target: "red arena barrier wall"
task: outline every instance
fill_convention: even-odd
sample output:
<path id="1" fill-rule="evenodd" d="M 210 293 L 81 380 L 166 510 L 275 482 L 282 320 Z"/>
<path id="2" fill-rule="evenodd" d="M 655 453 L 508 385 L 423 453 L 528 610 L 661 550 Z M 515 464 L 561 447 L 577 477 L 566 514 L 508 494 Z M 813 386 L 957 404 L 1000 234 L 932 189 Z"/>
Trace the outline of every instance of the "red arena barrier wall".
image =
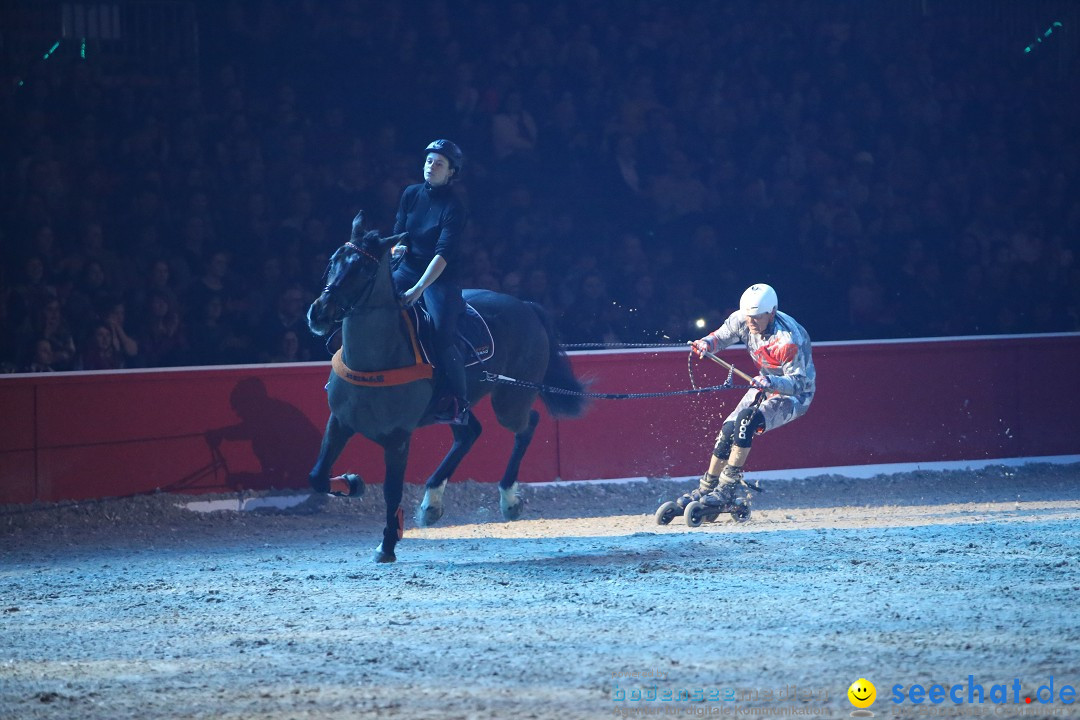
<path id="1" fill-rule="evenodd" d="M 123 496 L 157 490 L 194 493 L 304 487 L 328 414 L 324 390 L 329 363 L 6 376 L 0 379 L 0 504 Z M 1079 453 L 1080 379 L 1075 372 L 1054 370 L 1080 350 L 1080 334 L 1068 334 L 856 343 L 820 343 L 814 349 L 819 391 L 807 416 L 757 440 L 751 462 L 754 470 L 1065 455 Z M 545 413 L 522 467 L 521 480 L 526 482 L 698 474 L 704 466 L 722 420 L 739 399 L 741 391 L 729 390 L 699 395 L 593 401 L 585 418 L 555 422 Z M 689 389 L 687 354 L 683 349 L 572 353 L 574 369 L 598 393 L 650 393 Z M 485 431 L 454 477 L 497 482 L 509 456 L 513 436 L 498 426 L 487 402 L 476 409 Z M 421 483 L 450 446 L 448 427 L 424 427 L 414 435 L 407 480 Z M 382 482 L 382 452 L 366 439 L 354 437 L 334 468 L 336 472 L 359 472 L 368 482 Z M 691 367 L 698 387 L 722 383 L 727 372 L 714 363 L 695 361 Z M 722 357 L 749 372 L 753 366 L 743 348 L 726 351 Z M 222 438 L 216 446 L 206 440 L 216 432 Z"/>

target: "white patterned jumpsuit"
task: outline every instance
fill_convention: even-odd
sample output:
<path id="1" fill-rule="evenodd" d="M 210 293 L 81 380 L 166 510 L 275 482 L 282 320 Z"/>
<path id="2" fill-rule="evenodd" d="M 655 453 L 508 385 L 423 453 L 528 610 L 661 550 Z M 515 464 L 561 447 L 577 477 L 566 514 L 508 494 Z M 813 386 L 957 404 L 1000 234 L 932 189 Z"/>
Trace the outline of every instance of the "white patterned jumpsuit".
<path id="1" fill-rule="evenodd" d="M 764 420 L 764 426 L 754 430 L 759 433 L 772 430 L 800 417 L 806 413 L 815 394 L 815 369 L 812 358 L 810 339 L 805 329 L 788 314 L 777 311 L 774 319 L 762 334 L 752 334 L 747 326 L 745 313 L 741 310 L 732 313 L 719 328 L 702 339 L 708 344 L 710 352 L 716 353 L 739 342 L 745 344 L 758 369 L 758 374 L 770 377 L 771 388 L 782 394 L 767 392 L 757 407 Z M 724 425 L 737 423 L 742 412 L 755 404 L 761 391 L 751 388 L 726 419 Z"/>

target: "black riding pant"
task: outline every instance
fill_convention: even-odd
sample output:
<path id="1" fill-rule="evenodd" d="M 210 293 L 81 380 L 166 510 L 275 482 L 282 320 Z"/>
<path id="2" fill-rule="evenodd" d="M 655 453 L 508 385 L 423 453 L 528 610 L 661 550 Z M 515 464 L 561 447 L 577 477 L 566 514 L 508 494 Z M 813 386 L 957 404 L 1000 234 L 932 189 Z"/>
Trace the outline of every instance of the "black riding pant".
<path id="1" fill-rule="evenodd" d="M 458 322 L 465 309 L 460 286 L 451 278 L 441 276 L 426 289 L 422 296 L 423 303 L 432 319 L 435 332 L 435 362 L 441 374 L 446 393 L 466 400 L 466 382 L 463 358 L 457 345 Z M 415 285 L 422 273 L 402 263 L 394 272 L 393 277 L 395 288 L 401 294 Z"/>

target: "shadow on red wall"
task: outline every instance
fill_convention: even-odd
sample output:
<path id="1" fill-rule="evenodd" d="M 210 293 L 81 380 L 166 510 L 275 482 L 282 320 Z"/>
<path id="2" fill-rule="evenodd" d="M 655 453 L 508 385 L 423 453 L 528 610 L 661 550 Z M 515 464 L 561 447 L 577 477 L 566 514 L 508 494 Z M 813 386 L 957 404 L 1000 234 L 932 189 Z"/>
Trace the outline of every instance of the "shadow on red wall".
<path id="1" fill-rule="evenodd" d="M 211 466 L 221 465 L 224 489 L 232 490 L 307 487 L 307 477 L 321 444 L 321 433 L 302 411 L 288 402 L 269 396 L 265 385 L 259 377 L 248 377 L 238 382 L 230 393 L 229 404 L 241 422 L 209 430 L 205 434 L 212 456 Z M 223 440 L 249 443 L 251 451 L 259 466 L 256 471 L 229 471 L 226 457 L 220 450 Z"/>
<path id="2" fill-rule="evenodd" d="M 162 490 L 196 492 L 270 488 L 305 488 L 329 413 L 324 389 L 329 363 L 0 376 L 0 504 L 123 496 Z M 1023 381 L 1047 362 L 1080 354 L 1080 333 L 1044 335 L 814 345 L 819 389 L 808 416 L 763 438 L 753 457 L 753 470 L 1067 455 L 1080 453 L 1080 374 L 1056 371 L 1053 386 Z M 707 395 L 594 402 L 585 418 L 554 422 L 545 412 L 521 470 L 522 482 L 700 474 L 723 416 L 741 392 L 726 391 Z M 686 350 L 671 349 L 639 352 L 574 353 L 571 357 L 577 376 L 594 378 L 594 392 L 677 392 L 688 387 Z M 514 437 L 497 428 L 489 403 L 481 403 L 475 413 L 487 429 L 455 474 L 455 480 L 497 481 L 502 474 Z M 442 458 L 452 441 L 445 425 L 417 430 L 412 443 L 406 481 L 422 482 Z M 361 473 L 368 482 L 382 482 L 382 449 L 358 436 L 349 443 L 333 471 Z M 726 350 L 725 359 L 750 370 L 745 349 Z M 699 385 L 723 379 L 701 376 Z"/>

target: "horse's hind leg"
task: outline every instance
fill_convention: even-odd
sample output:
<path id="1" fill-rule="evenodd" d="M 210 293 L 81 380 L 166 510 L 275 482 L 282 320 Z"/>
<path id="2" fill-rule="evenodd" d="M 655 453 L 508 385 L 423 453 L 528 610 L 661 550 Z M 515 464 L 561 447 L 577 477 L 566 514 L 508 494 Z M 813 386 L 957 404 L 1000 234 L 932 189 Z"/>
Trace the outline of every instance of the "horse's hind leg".
<path id="1" fill-rule="evenodd" d="M 439 520 L 443 513 L 442 497 L 448 480 L 479 437 L 483 429 L 474 414 L 470 413 L 467 425 L 451 425 L 454 441 L 452 447 L 426 483 L 425 495 L 416 515 L 416 523 L 423 527 L 430 526 Z"/>
<path id="2" fill-rule="evenodd" d="M 386 511 L 386 526 L 383 533 L 383 541 L 376 549 L 374 560 L 380 563 L 388 563 L 396 561 L 395 547 L 403 534 L 403 515 L 401 507 L 404 479 L 411 437 L 411 432 L 398 430 L 379 440 L 384 450 L 384 459 L 386 471 L 383 488 Z"/>
<path id="3" fill-rule="evenodd" d="M 507 466 L 503 476 L 499 483 L 500 499 L 500 508 L 505 520 L 516 520 L 521 516 L 523 509 L 523 503 L 518 494 L 518 476 L 522 459 L 531 442 L 540 417 L 538 411 L 530 410 L 526 428 L 516 433 L 513 449 Z"/>
<path id="4" fill-rule="evenodd" d="M 343 450 L 348 441 L 354 433 L 342 424 L 335 415 L 331 414 L 323 436 L 318 458 L 315 465 L 309 474 L 309 482 L 314 492 L 319 493 L 327 493 L 331 492 L 330 477 L 331 469 Z"/>

